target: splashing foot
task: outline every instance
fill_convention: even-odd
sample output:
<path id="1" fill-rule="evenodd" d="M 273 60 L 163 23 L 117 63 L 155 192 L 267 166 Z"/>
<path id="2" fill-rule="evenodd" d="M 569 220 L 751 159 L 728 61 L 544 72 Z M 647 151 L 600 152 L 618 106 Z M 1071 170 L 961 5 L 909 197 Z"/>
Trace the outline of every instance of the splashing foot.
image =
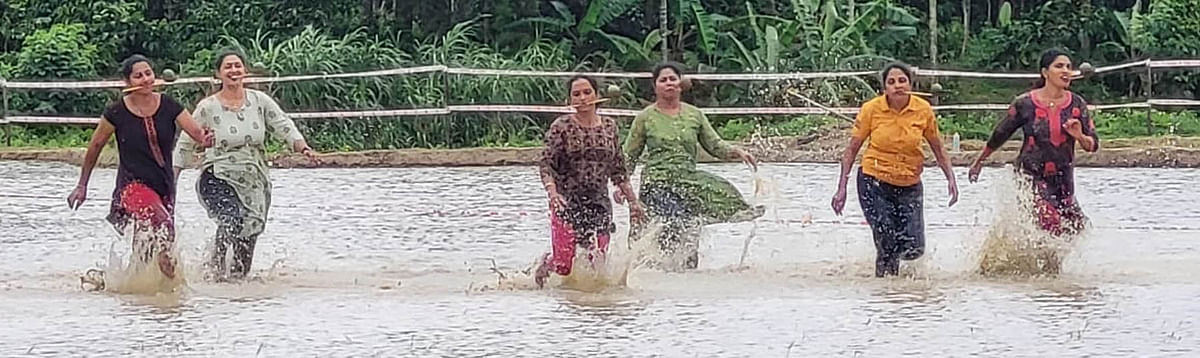
<path id="1" fill-rule="evenodd" d="M 174 261 L 167 252 L 164 251 L 159 253 L 158 258 L 158 264 L 159 268 L 163 275 L 169 279 L 175 279 L 175 265 Z"/>

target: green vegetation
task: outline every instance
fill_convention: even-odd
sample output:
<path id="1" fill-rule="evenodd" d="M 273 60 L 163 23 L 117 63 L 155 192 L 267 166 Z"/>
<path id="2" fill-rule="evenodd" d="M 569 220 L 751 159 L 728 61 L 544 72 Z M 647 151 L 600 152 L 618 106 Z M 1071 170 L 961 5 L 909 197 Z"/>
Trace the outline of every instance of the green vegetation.
<path id="1" fill-rule="evenodd" d="M 668 32 L 659 31 L 659 0 L 582 1 L 578 0 L 443 0 L 421 1 L 348 0 L 310 1 L 288 0 L 10 0 L 0 2 L 5 31 L 0 36 L 0 77 L 20 80 L 115 79 L 118 60 L 137 52 L 153 58 L 159 70 L 170 68 L 184 76 L 211 76 L 215 53 L 225 47 L 241 48 L 259 73 L 274 75 L 332 73 L 435 64 L 465 67 L 532 70 L 645 71 L 662 58 L 664 42 L 670 50 L 665 56 L 702 72 L 771 72 L 872 70 L 895 58 L 923 67 L 932 66 L 926 1 L 911 0 L 668 0 Z M 944 0 L 938 2 L 937 67 L 982 71 L 1032 71 L 1038 53 L 1049 46 L 1067 49 L 1079 60 L 1103 66 L 1143 58 L 1200 58 L 1200 3 L 1190 0 L 1123 1 L 1107 0 Z M 552 104 L 564 101 L 566 87 L 559 78 L 422 75 L 280 83 L 264 87 L 289 111 L 329 111 L 436 107 L 447 104 Z M 319 119 L 299 121 L 304 132 L 319 150 L 338 150 L 536 145 L 553 115 L 473 113 L 426 117 Z M 855 106 L 877 93 L 878 83 L 873 77 L 802 80 L 697 83 L 686 100 L 700 106 L 809 106 L 787 92 L 796 90 L 830 106 Z M 10 113 L 94 116 L 118 94 L 111 90 L 10 90 Z M 1155 112 L 1148 126 L 1144 110 L 1096 112 L 1098 128 L 1104 136 L 1197 135 L 1197 112 Z M 728 139 L 745 139 L 752 135 L 804 135 L 829 128 L 837 121 L 822 116 L 713 117 L 715 127 Z M 1028 87 L 1027 81 L 943 78 L 941 103 L 1004 103 Z M 1144 100 L 1148 77 L 1141 71 L 1111 73 L 1078 83 L 1075 89 L 1095 104 Z M 10 126 L 13 146 L 78 146 L 86 143 L 89 129 L 54 126 Z M 1155 98 L 1194 98 L 1200 91 L 1200 71 L 1173 70 L 1154 73 Z M 939 114 L 943 131 L 967 138 L 984 138 L 1000 113 L 950 112 Z M 651 95 L 648 81 L 618 81 L 625 95 L 610 106 L 640 109 Z M 167 92 L 186 103 L 194 103 L 213 90 L 206 85 L 171 86 Z M 930 79 L 923 79 L 917 87 L 927 90 Z"/>
<path id="2" fill-rule="evenodd" d="M 1153 136 L 1200 136 L 1200 114 L 1194 111 L 1179 111 L 1175 112 L 1153 111 L 1151 123 L 1147 123 L 1146 110 L 1119 109 L 1115 110 L 1094 111 L 1091 113 L 1097 125 L 1097 132 L 1103 138 L 1119 138 Z M 997 121 L 1002 117 L 1003 113 L 963 112 L 939 113 L 939 129 L 944 134 L 959 133 L 962 139 L 977 139 L 986 140 L 991 134 Z"/>

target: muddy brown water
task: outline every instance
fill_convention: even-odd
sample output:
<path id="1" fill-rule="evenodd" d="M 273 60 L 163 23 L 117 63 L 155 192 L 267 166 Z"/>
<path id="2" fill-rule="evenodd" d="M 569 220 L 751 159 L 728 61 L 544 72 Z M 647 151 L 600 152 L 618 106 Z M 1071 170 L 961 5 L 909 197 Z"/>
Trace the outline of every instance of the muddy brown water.
<path id="1" fill-rule="evenodd" d="M 197 172 L 185 171 L 179 196 L 180 245 L 189 283 L 176 295 L 123 294 L 81 291 L 78 278 L 85 269 L 104 266 L 111 251 L 123 248 L 103 219 L 115 172 L 99 169 L 92 180 L 90 201 L 78 211 L 68 210 L 64 199 L 77 177 L 79 168 L 65 164 L 3 161 L 0 166 L 0 286 L 0 356 L 170 356 L 641 357 L 979 356 L 1028 357 L 1064 356 L 1192 357 L 1200 355 L 1200 211 L 1196 169 L 1079 169 L 1079 199 L 1095 226 L 1065 257 L 1062 275 L 1052 278 L 981 277 L 975 273 L 979 251 L 996 209 L 995 181 L 1003 177 L 1002 168 L 986 168 L 980 184 L 966 184 L 964 168 L 957 168 L 963 197 L 956 207 L 946 208 L 945 181 L 936 169 L 925 172 L 928 254 L 895 279 L 872 278 L 873 246 L 851 188 L 846 217 L 835 217 L 828 208 L 837 167 L 823 164 L 763 165 L 762 173 L 772 190 L 757 200 L 769 206 L 768 214 L 752 223 L 713 225 L 705 230 L 699 270 L 678 274 L 640 267 L 629 274 L 628 285 L 591 293 L 566 288 L 530 289 L 521 274 L 549 245 L 544 195 L 533 167 L 366 169 L 273 169 L 275 188 L 271 219 L 256 251 L 254 279 L 243 283 L 206 283 L 197 268 L 215 228 L 198 204 L 192 186 Z M 744 193 L 753 194 L 753 180 L 742 165 L 702 165 L 734 182 Z M 618 205 L 618 220 L 623 232 L 628 218 Z M 752 230 L 754 235 L 741 263 L 744 245 Z M 493 261 L 509 282 L 492 273 Z"/>

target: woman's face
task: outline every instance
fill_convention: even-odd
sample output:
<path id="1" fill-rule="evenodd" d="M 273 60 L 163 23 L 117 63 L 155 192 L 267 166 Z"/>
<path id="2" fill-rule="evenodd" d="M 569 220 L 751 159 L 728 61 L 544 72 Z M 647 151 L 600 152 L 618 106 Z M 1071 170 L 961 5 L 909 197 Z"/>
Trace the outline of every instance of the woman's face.
<path id="1" fill-rule="evenodd" d="M 1071 81 L 1071 77 L 1074 73 L 1073 66 L 1069 57 L 1061 55 L 1052 62 L 1049 67 L 1041 70 L 1041 74 L 1045 80 L 1047 86 L 1063 89 L 1069 88 Z"/>
<path id="2" fill-rule="evenodd" d="M 217 76 L 220 81 L 225 85 L 229 85 L 240 84 L 246 73 L 243 61 L 236 55 L 228 55 L 223 58 L 218 69 Z"/>
<path id="3" fill-rule="evenodd" d="M 141 87 L 133 93 L 152 93 L 156 77 L 155 72 L 148 62 L 143 61 L 135 63 L 132 67 L 132 71 L 125 81 L 129 87 Z"/>
<path id="4" fill-rule="evenodd" d="M 901 96 L 906 94 L 911 91 L 911 83 L 907 74 L 903 71 L 897 68 L 892 68 L 887 73 L 885 77 L 885 94 L 889 96 Z"/>
<path id="5" fill-rule="evenodd" d="M 589 104 L 597 99 L 596 91 L 588 80 L 580 78 L 571 83 L 570 96 L 570 104 L 576 107 L 577 111 L 588 112 L 595 110 L 595 104 Z"/>
<path id="6" fill-rule="evenodd" d="M 681 81 L 681 77 L 674 69 L 666 68 L 661 70 L 658 76 L 655 80 L 655 93 L 657 98 L 668 99 L 674 99 L 678 98 L 681 90 L 680 85 Z"/>

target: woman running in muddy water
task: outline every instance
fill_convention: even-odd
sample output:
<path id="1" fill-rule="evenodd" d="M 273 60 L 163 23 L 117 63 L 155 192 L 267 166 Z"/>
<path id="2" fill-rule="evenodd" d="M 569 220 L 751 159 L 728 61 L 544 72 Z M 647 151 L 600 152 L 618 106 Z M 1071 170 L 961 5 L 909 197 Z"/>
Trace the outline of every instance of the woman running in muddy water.
<path id="1" fill-rule="evenodd" d="M 869 144 L 857 174 L 857 187 L 859 202 L 872 231 L 877 252 L 875 276 L 898 275 L 899 260 L 914 260 L 923 255 L 925 246 L 923 214 L 923 189 L 921 181 L 925 153 L 921 147 L 922 138 L 928 143 L 948 181 L 949 206 L 953 206 L 958 198 L 956 181 L 946 153 L 941 141 L 933 109 L 927 101 L 911 94 L 912 71 L 904 64 L 890 64 L 880 74 L 885 93 L 863 104 L 854 124 L 850 142 L 843 156 L 837 190 L 832 200 L 832 209 L 840 216 L 845 206 L 847 183 L 852 166 L 863 143 Z"/>
<path id="2" fill-rule="evenodd" d="M 222 86 L 217 93 L 201 100 L 196 107 L 196 117 L 201 124 L 214 130 L 214 145 L 204 152 L 196 189 L 199 198 L 211 218 L 215 219 L 218 225 L 214 248 L 208 264 L 209 273 L 216 280 L 244 278 L 250 270 L 257 238 L 264 230 L 271 201 L 271 186 L 266 159 L 266 135 L 272 134 L 285 143 L 294 151 L 314 159 L 315 154 L 293 122 L 270 96 L 263 92 L 245 88 L 243 80 L 247 73 L 243 56 L 239 52 L 227 51 L 217 56 L 215 69 Z M 183 138 L 175 152 L 176 176 L 183 168 L 192 167 L 197 147 L 187 138 Z M 231 250 L 232 262 L 226 262 L 226 254 Z"/>
<path id="3" fill-rule="evenodd" d="M 546 132 L 544 153 L 539 163 L 540 172 L 549 200 L 552 235 L 552 252 L 544 256 L 535 274 L 535 281 L 539 287 L 543 286 L 551 271 L 563 276 L 570 275 L 577 245 L 589 251 L 589 260 L 602 261 L 607 252 L 610 235 L 615 229 L 612 219 L 611 200 L 608 193 L 608 182 L 612 182 L 629 201 L 631 220 L 640 220 L 644 215 L 631 186 L 620 146 L 617 123 L 613 119 L 599 116 L 596 112 L 598 100 L 596 81 L 586 76 L 576 76 L 567 81 L 571 105 L 577 113 L 558 117 Z"/>
<path id="4" fill-rule="evenodd" d="M 657 239 L 664 256 L 683 255 L 682 267 L 690 269 L 697 267 L 699 232 L 703 225 L 726 222 L 750 221 L 764 213 L 763 207 L 751 207 L 736 188 L 724 178 L 696 169 L 698 145 L 716 158 L 739 158 L 756 169 L 755 158 L 745 150 L 733 147 L 721 140 L 705 115 L 697 108 L 681 101 L 683 74 L 680 65 L 668 63 L 657 66 L 653 71 L 655 102 L 636 116 L 633 122 L 624 147 L 625 154 L 630 163 L 630 173 L 645 150 L 646 166 L 642 173 L 641 197 L 648 210 L 650 219 L 663 225 Z"/>
<path id="5" fill-rule="evenodd" d="M 126 94 L 106 108 L 88 146 L 78 184 L 67 199 L 70 207 L 75 210 L 84 203 L 91 174 L 102 150 L 112 136 L 116 134 L 119 162 L 108 220 L 121 235 L 133 236 L 133 259 L 146 263 L 156 260 L 158 268 L 164 276 L 171 279 L 175 277 L 177 263 L 171 252 L 174 246 L 175 230 L 173 221 L 176 186 L 170 154 L 175 145 L 178 128 L 186 133 L 186 138 L 205 148 L 212 144 L 212 134 L 198 125 L 187 110 L 170 96 L 154 92 L 156 76 L 150 61 L 141 55 L 134 55 L 121 62 L 123 80 L 127 86 Z"/>
<path id="6" fill-rule="evenodd" d="M 1005 119 L 998 124 L 984 149 L 973 163 L 969 172 L 969 181 L 977 181 L 983 162 L 1020 128 L 1024 134 L 1016 165 L 1019 171 L 1032 185 L 1037 220 L 1040 228 L 1056 236 L 1077 234 L 1084 228 L 1086 219 L 1075 198 L 1073 169 L 1076 141 L 1085 151 L 1096 152 L 1100 142 L 1084 99 L 1068 90 L 1075 72 L 1069 57 L 1058 50 L 1048 50 L 1042 54 L 1039 64 L 1041 76 L 1033 90 L 1017 96 L 1009 108 Z"/>

